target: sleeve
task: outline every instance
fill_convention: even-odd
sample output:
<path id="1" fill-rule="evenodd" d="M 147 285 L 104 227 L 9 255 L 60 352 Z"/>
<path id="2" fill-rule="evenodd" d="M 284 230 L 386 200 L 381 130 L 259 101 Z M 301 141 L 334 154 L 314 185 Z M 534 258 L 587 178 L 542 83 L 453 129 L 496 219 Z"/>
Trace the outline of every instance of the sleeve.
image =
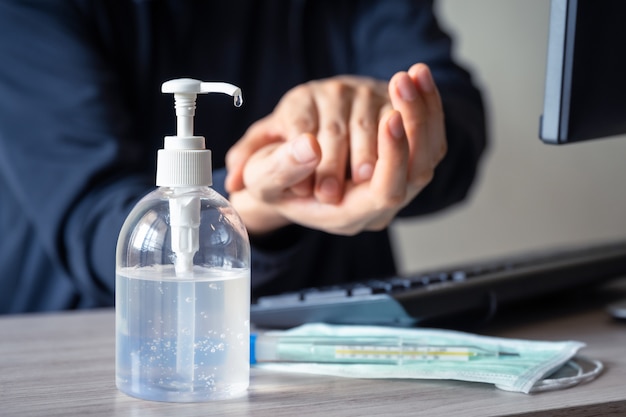
<path id="1" fill-rule="evenodd" d="M 452 55 L 452 40 L 439 26 L 430 0 L 398 0 L 388 1 L 366 0 L 339 0 L 332 2 L 303 1 L 302 23 L 303 41 L 301 51 L 306 73 L 314 79 L 345 73 L 388 79 L 397 71 L 406 70 L 414 63 L 423 62 L 429 65 L 442 96 L 446 122 L 448 153 L 437 169 L 433 180 L 411 203 L 400 212 L 398 216 L 418 216 L 440 211 L 465 199 L 475 178 L 479 162 L 486 145 L 486 129 L 482 98 L 469 73 L 454 61 Z M 395 272 L 395 264 L 387 231 L 361 233 L 350 237 L 332 236 L 317 231 L 292 226 L 266 238 L 266 242 L 257 242 L 252 261 L 256 267 L 252 286 L 258 285 L 257 294 L 281 292 L 306 286 L 330 285 L 337 282 L 389 276 Z"/>
<path id="2" fill-rule="evenodd" d="M 443 101 L 448 148 L 448 154 L 437 168 L 432 182 L 399 214 L 403 216 L 428 214 L 448 207 L 465 199 L 476 176 L 480 159 L 486 147 L 486 127 L 484 106 L 480 92 L 474 84 L 469 72 L 457 64 L 453 58 L 451 37 L 441 29 L 436 17 L 433 0 L 406 0 L 382 1 L 369 0 L 360 2 L 354 22 L 352 42 L 353 46 L 352 63 L 355 73 L 388 79 L 397 71 L 408 69 L 414 63 L 423 62 L 429 65 Z"/>
<path id="3" fill-rule="evenodd" d="M 115 250 L 117 236 L 125 217 L 135 202 L 153 186 L 153 179 L 140 173 L 138 168 L 146 157 L 133 141 L 128 100 L 111 63 L 103 57 L 102 46 L 96 44 L 92 22 L 72 2 L 31 2 L 2 1 L 0 5 L 0 55 L 4 58 L 0 70 L 0 154 L 2 175 L 6 178 L 10 192 L 17 196 L 22 213 L 33 226 L 35 234 L 32 238 L 42 243 L 50 259 L 56 260 L 81 292 L 110 306 L 114 287 Z"/>

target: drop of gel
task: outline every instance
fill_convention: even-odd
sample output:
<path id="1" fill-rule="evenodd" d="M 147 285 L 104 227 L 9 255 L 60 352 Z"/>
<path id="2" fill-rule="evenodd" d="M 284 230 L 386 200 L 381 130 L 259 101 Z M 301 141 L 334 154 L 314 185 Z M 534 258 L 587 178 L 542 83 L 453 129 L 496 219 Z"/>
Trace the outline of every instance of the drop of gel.
<path id="1" fill-rule="evenodd" d="M 235 94 L 234 97 L 234 105 L 237 107 L 241 107 L 243 103 L 243 98 L 241 94 Z"/>

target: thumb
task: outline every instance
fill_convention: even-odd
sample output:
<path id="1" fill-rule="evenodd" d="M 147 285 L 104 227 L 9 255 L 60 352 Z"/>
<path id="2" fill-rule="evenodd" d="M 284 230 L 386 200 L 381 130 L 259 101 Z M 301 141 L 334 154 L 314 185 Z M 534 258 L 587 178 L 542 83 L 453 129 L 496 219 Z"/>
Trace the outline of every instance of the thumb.
<path id="1" fill-rule="evenodd" d="M 315 170 L 321 159 L 321 149 L 316 139 L 310 134 L 302 134 L 289 141 L 267 147 L 254 154 L 248 161 L 243 172 L 243 179 L 245 186 L 248 191 L 266 201 L 275 199 L 288 189 L 301 183 L 310 176 L 314 174 Z"/>

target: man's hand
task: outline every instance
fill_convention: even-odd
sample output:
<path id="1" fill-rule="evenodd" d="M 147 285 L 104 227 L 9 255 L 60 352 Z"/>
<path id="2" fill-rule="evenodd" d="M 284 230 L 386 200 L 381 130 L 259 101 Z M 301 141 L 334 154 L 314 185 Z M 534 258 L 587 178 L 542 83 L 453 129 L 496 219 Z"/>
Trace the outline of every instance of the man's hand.
<path id="1" fill-rule="evenodd" d="M 336 234 L 354 234 L 364 230 L 380 230 L 391 222 L 399 210 L 411 201 L 431 180 L 436 166 L 446 154 L 444 119 L 440 98 L 428 68 L 422 64 L 415 64 L 409 71 L 396 73 L 388 83 L 365 78 L 344 76 L 305 84 L 295 88 L 286 94 L 272 114 L 256 123 L 229 152 L 227 159 L 229 174 L 227 185 L 233 204 L 242 216 L 251 233 L 265 233 L 292 222 Z"/>

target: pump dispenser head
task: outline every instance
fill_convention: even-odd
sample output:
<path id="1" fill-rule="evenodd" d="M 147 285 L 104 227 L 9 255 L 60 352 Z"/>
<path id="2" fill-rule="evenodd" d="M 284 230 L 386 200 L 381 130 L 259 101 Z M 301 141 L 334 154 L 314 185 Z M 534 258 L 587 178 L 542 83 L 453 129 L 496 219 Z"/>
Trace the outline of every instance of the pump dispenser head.
<path id="1" fill-rule="evenodd" d="M 241 89 L 231 84 L 220 82 L 203 82 L 195 79 L 183 78 L 168 81 L 162 84 L 162 92 L 174 94 L 177 123 L 177 136 L 165 136 L 164 149 L 158 151 L 156 185 L 169 187 L 208 186 L 212 185 L 211 162 L 211 152 L 205 146 L 205 138 L 201 136 L 194 136 L 194 120 L 197 94 L 224 93 L 233 97 L 235 106 L 240 107 L 243 103 Z"/>
<path id="2" fill-rule="evenodd" d="M 241 90 L 234 85 L 220 82 L 204 82 L 192 79 L 185 78 L 166 81 L 162 86 L 162 92 L 174 94 L 177 123 L 177 136 L 165 136 L 164 149 L 158 150 L 156 186 L 171 187 L 173 195 L 170 201 L 170 225 L 172 233 L 172 249 L 176 256 L 175 265 L 177 275 L 182 276 L 192 273 L 193 267 L 193 258 L 199 247 L 200 200 L 189 191 L 194 187 L 212 185 L 211 151 L 205 148 L 205 138 L 201 136 L 194 136 L 193 129 L 197 95 L 212 92 L 229 94 L 234 98 L 234 105 L 238 107 L 243 103 Z"/>

